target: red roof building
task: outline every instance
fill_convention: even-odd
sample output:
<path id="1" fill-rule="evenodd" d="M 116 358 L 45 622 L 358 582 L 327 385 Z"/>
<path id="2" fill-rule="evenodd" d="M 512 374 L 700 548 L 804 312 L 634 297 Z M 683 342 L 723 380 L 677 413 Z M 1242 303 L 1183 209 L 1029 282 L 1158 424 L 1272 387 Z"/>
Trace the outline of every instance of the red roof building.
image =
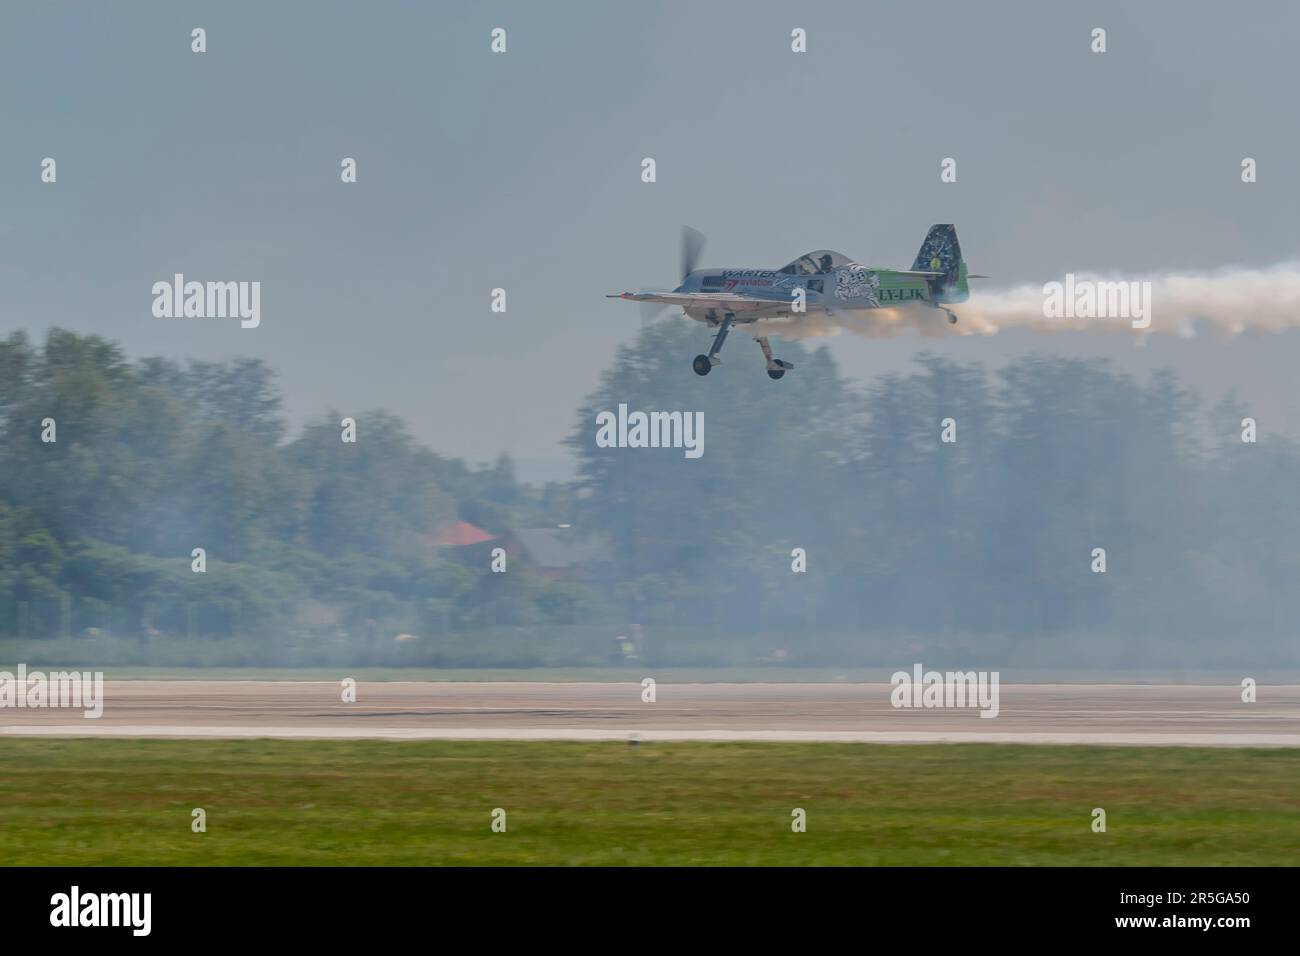
<path id="1" fill-rule="evenodd" d="M 482 543 L 488 541 L 495 540 L 495 536 L 465 521 L 458 521 L 452 525 L 449 525 L 441 529 L 434 535 L 433 542 L 436 547 L 463 547 Z"/>

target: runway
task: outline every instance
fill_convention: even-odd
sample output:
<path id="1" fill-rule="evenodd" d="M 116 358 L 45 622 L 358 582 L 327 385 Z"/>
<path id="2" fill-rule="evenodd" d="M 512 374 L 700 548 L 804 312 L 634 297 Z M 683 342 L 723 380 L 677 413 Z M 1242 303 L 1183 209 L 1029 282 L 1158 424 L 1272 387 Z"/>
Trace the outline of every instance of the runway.
<path id="1" fill-rule="evenodd" d="M 811 683 L 658 683 L 653 703 L 644 700 L 640 683 L 498 682 L 377 682 L 356 684 L 356 702 L 345 702 L 340 682 L 175 681 L 106 681 L 102 717 L 88 720 L 75 708 L 0 708 L 0 736 L 378 739 L 424 740 L 428 739 L 798 741 L 905 743 L 949 742 L 1300 747 L 1300 685 L 1259 686 L 1257 702 L 1245 704 L 1236 685 L 1001 684 L 996 718 L 981 718 L 979 708 L 893 708 L 889 684 Z"/>

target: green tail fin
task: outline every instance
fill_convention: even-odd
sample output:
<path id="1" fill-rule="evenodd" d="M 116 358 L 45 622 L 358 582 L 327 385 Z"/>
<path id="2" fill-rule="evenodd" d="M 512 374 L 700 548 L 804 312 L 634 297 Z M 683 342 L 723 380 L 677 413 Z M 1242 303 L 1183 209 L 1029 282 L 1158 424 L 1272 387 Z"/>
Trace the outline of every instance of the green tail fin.
<path id="1" fill-rule="evenodd" d="M 966 265 L 962 256 L 954 224 L 935 224 L 929 230 L 912 266 L 915 271 L 944 272 L 943 278 L 933 280 L 931 286 L 934 302 L 961 302 L 969 298 Z"/>

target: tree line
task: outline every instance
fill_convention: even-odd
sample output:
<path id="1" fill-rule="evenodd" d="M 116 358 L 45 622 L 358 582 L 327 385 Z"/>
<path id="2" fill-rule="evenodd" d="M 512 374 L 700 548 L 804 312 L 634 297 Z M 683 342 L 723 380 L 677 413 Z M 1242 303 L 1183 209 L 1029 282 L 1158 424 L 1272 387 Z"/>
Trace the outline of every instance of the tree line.
<path id="1" fill-rule="evenodd" d="M 1031 356 L 994 370 L 923 353 L 909 370 L 857 385 L 843 378 L 827 350 L 783 345 L 797 371 L 774 383 L 741 350 L 720 374 L 699 380 L 681 360 L 702 342 L 698 325 L 671 319 L 650 326 L 618 354 L 576 414 L 567 445 L 577 464 L 576 480 L 537 487 L 518 480 L 509 456 L 478 467 L 420 446 L 397 416 L 380 411 L 359 415 L 357 443 L 340 442 L 341 414 L 328 409 L 290 435 L 275 373 L 257 358 L 218 362 L 130 359 L 111 341 L 57 329 L 36 345 L 21 331 L 0 342 L 0 635 L 41 640 L 95 636 L 139 643 L 141 660 L 182 645 L 294 648 L 293 660 L 366 655 L 400 644 L 403 662 L 590 663 L 602 661 L 610 638 L 639 624 L 648 658 L 706 663 L 781 659 L 794 663 L 877 663 L 942 651 L 950 659 L 1050 665 L 1213 667 L 1253 660 L 1294 665 L 1300 514 L 1294 500 L 1300 448 L 1268 429 L 1242 441 L 1249 410 L 1230 400 L 1208 407 L 1168 372 L 1140 381 L 1100 361 Z M 503 575 L 469 552 L 436 546 L 437 532 L 459 519 L 501 536 L 511 528 L 570 526 L 566 534 L 599 548 L 600 561 L 556 575 L 517 559 Z M 619 408 L 704 413 L 705 454 L 689 459 L 678 449 L 598 446 L 596 416 Z M 206 573 L 192 571 L 193 548 L 207 552 Z"/>

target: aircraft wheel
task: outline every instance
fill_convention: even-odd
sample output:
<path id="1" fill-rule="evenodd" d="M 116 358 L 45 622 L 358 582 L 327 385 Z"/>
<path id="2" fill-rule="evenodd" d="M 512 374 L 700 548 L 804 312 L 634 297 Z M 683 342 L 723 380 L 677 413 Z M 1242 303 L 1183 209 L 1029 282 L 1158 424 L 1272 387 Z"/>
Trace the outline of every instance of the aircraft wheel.
<path id="1" fill-rule="evenodd" d="M 957 324 L 958 318 L 956 314 L 949 312 L 948 316 L 950 324 Z"/>
<path id="2" fill-rule="evenodd" d="M 766 371 L 770 379 L 777 380 L 781 379 L 784 376 L 786 369 L 773 369 Z"/>
<path id="3" fill-rule="evenodd" d="M 709 374 L 712 368 L 712 363 L 707 355 L 702 354 L 695 357 L 692 365 L 694 372 L 698 375 L 703 376 Z"/>

